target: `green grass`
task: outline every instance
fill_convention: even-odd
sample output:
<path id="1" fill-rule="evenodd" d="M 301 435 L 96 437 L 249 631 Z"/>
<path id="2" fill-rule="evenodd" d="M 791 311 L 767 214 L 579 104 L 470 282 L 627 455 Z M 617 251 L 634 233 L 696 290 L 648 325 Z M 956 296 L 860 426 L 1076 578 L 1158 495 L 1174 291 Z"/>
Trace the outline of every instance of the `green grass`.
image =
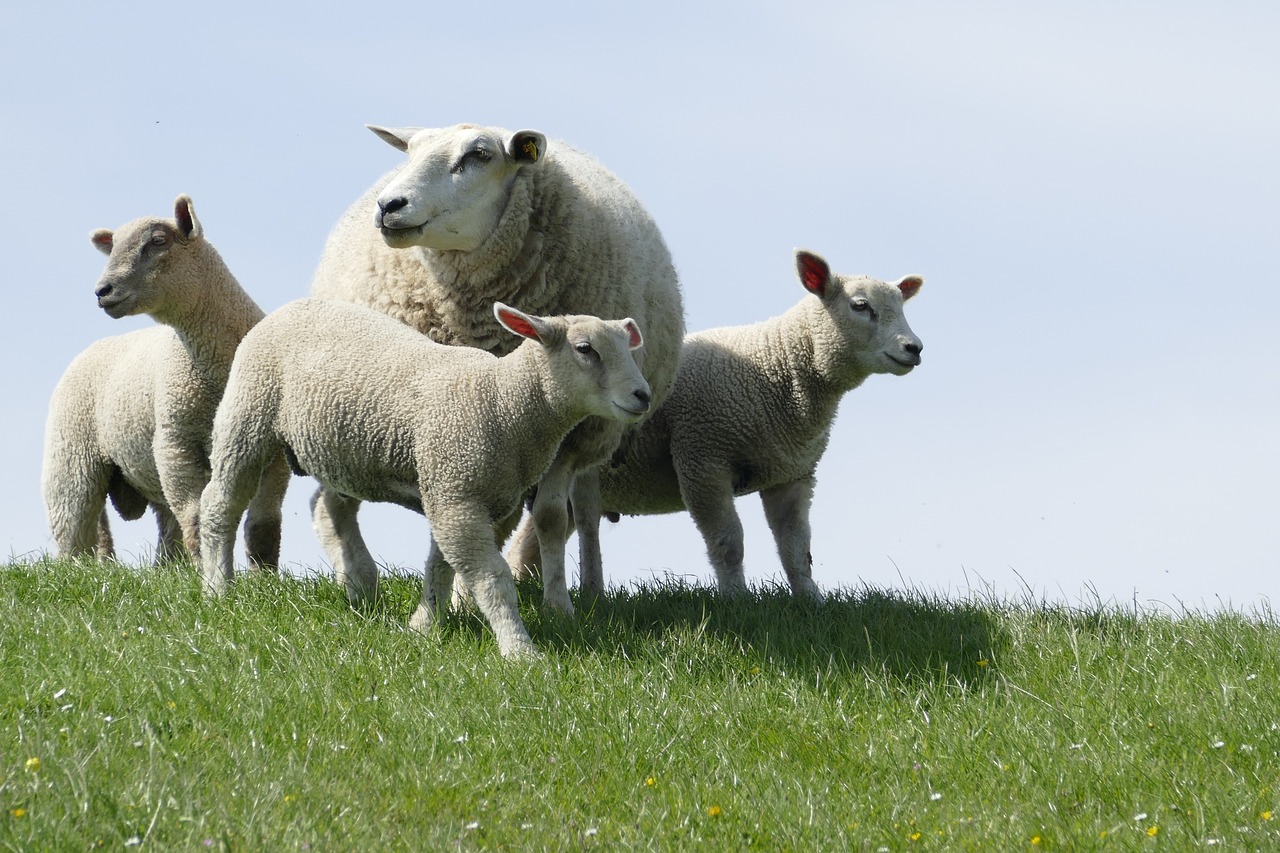
<path id="1" fill-rule="evenodd" d="M 784 590 L 766 589 L 739 603 L 676 583 L 614 591 L 570 621 L 541 616 L 534 588 L 522 589 L 522 612 L 545 661 L 501 660 L 487 628 L 473 615 L 456 615 L 438 635 L 420 636 L 404 627 L 420 591 L 417 577 L 391 577 L 378 607 L 356 613 L 330 581 L 247 577 L 222 601 L 204 602 L 192 571 L 40 561 L 0 569 L 0 849 L 354 850 L 499 849 L 1002 849 L 1265 848 L 1280 844 L 1280 635 L 1273 614 L 1136 612 L 1113 605 L 1080 608 L 978 597 L 956 601 L 918 591 L 845 590 L 817 610 L 792 601 Z"/>

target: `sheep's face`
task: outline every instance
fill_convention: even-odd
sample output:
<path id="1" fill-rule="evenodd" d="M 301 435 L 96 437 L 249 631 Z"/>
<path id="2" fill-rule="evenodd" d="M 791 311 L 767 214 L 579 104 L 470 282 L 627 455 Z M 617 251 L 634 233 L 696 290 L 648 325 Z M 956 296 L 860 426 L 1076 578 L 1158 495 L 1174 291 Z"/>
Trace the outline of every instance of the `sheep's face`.
<path id="1" fill-rule="evenodd" d="M 827 328 L 813 328 L 814 339 L 822 339 L 824 345 L 841 354 L 858 373 L 886 373 L 903 376 L 921 363 L 922 342 L 911 330 L 904 313 L 904 302 L 914 296 L 923 284 L 923 278 L 912 275 L 889 283 L 865 276 L 833 276 L 824 260 L 812 253 L 799 252 L 796 258 L 802 285 L 822 301 Z"/>
<path id="2" fill-rule="evenodd" d="M 606 321 L 593 317 L 576 317 L 566 325 L 563 347 L 568 351 L 573 365 L 587 390 L 585 397 L 592 414 L 628 423 L 637 423 L 650 411 L 651 389 L 635 360 L 633 350 L 643 345 L 639 329 L 633 320 Z"/>
<path id="3" fill-rule="evenodd" d="M 463 125 L 444 129 L 390 129 L 371 127 L 382 138 L 408 154 L 408 162 L 378 196 L 375 223 L 387 244 L 395 249 L 416 246 L 437 250 L 470 251 L 479 247 L 496 229 L 510 197 L 511 187 L 522 169 L 539 165 L 545 153 L 546 137 L 535 131 L 508 132 L 499 129 Z"/>
<path id="4" fill-rule="evenodd" d="M 162 322 L 166 315 L 166 309 L 173 300 L 171 282 L 180 281 L 185 286 L 187 274 L 176 269 L 183 264 L 179 256 L 189 243 L 202 237 L 202 229 L 189 196 L 180 195 L 175 202 L 175 220 L 148 217 L 135 220 L 114 231 L 102 228 L 91 235 L 91 243 L 110 258 L 95 288 L 98 305 L 112 318 L 148 313 Z"/>
<path id="5" fill-rule="evenodd" d="M 153 312 L 164 299 L 165 270 L 168 266 L 173 248 L 179 237 L 171 224 L 159 219 L 135 221 L 114 232 L 96 232 L 93 243 L 108 252 L 110 260 L 95 289 L 98 304 L 112 319 Z"/>
<path id="6" fill-rule="evenodd" d="M 561 398 L 573 401 L 569 406 L 582 412 L 583 416 L 593 415 L 633 424 L 642 420 L 651 408 L 651 389 L 634 357 L 634 351 L 642 346 L 643 340 L 637 324 L 631 318 L 607 321 L 588 315 L 545 318 L 524 314 L 499 303 L 495 307 L 495 315 L 505 328 L 545 347 L 553 387 Z"/>
<path id="7" fill-rule="evenodd" d="M 833 312 L 846 328 L 845 332 L 856 345 L 856 357 L 868 372 L 904 375 L 921 363 L 922 343 L 908 325 L 903 309 L 905 297 L 904 285 L 911 277 L 892 284 L 866 277 L 853 277 L 842 279 L 845 296 L 840 306 L 832 306 Z M 917 284 L 909 291 L 914 294 Z"/>

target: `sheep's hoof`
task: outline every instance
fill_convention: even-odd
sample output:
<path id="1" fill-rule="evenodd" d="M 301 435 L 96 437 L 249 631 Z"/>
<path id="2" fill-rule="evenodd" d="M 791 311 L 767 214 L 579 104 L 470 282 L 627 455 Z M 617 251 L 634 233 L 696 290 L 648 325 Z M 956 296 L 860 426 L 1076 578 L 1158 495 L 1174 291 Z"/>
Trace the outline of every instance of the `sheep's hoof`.
<path id="1" fill-rule="evenodd" d="M 356 609 L 362 609 L 373 605 L 377 597 L 378 589 L 376 577 L 372 583 L 364 582 L 353 582 L 349 575 L 345 589 L 350 606 Z"/>
<path id="2" fill-rule="evenodd" d="M 825 597 L 816 584 L 809 578 L 805 578 L 792 583 L 793 596 L 796 600 L 805 602 L 815 606 L 822 606 L 825 602 Z"/>
<path id="3" fill-rule="evenodd" d="M 535 661 L 544 659 L 544 655 L 528 640 L 519 640 L 506 645 L 506 648 L 500 648 L 501 655 L 506 659 Z"/>
<path id="4" fill-rule="evenodd" d="M 469 591 L 460 584 L 455 584 L 450 597 L 450 609 L 455 612 L 462 612 L 468 610 L 476 609 L 475 601 Z"/>
<path id="5" fill-rule="evenodd" d="M 422 605 L 419 606 L 409 620 L 408 624 L 410 629 L 421 633 L 428 633 L 433 631 L 435 627 L 435 620 L 431 608 Z"/>
<path id="6" fill-rule="evenodd" d="M 221 598 L 227 593 L 229 585 L 225 578 L 220 578 L 212 580 L 205 578 L 202 584 L 202 590 L 206 598 L 211 600 Z"/>
<path id="7" fill-rule="evenodd" d="M 555 593 L 544 591 L 543 608 L 545 612 L 571 618 L 575 617 L 575 610 L 567 592 Z"/>

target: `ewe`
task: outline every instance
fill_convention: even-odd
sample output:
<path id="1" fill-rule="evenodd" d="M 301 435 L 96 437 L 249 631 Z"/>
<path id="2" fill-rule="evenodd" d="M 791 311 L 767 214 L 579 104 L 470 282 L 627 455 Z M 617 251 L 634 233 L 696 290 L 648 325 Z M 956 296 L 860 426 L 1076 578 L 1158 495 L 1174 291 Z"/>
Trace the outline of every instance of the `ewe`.
<path id="1" fill-rule="evenodd" d="M 635 358 L 650 386 L 654 405 L 661 404 L 675 375 L 683 326 L 683 302 L 670 256 L 654 222 L 626 186 L 593 159 L 538 132 L 462 125 L 444 129 L 371 129 L 389 144 L 408 153 L 407 164 L 378 181 L 341 219 L 330 236 L 312 286 L 312 296 L 353 302 L 374 308 L 443 343 L 476 347 L 500 355 L 515 346 L 494 321 L 490 306 L 499 299 L 538 314 L 589 314 L 607 318 L 633 317 L 645 331 L 648 345 Z M 618 447 L 626 426 L 614 420 L 592 416 L 570 433 L 538 485 L 531 513 L 542 548 L 545 602 L 572 614 L 564 571 L 564 545 L 572 527 L 565 508 L 571 491 L 578 506 L 597 504 L 595 470 Z M 314 502 L 314 523 L 339 579 L 352 593 L 366 587 L 377 569 L 358 532 L 355 501 L 324 488 Z M 581 563 L 583 592 L 603 590 L 598 549 L 584 551 Z M 518 509 L 498 526 L 503 541 L 519 519 Z"/>
<path id="2" fill-rule="evenodd" d="M 923 285 L 920 276 L 906 276 L 891 285 L 868 277 L 832 275 L 825 259 L 803 250 L 795 254 L 801 283 L 810 294 L 783 315 L 755 325 L 714 329 L 686 337 L 679 372 L 666 402 L 647 420 L 614 466 L 601 468 L 601 502 L 598 507 L 574 507 L 574 514 L 598 549 L 597 529 L 601 514 L 664 514 L 688 509 L 703 538 L 722 593 L 735 594 L 746 589 L 743 571 L 743 530 L 732 499 L 758 491 L 793 593 L 820 602 L 823 597 L 811 577 L 809 513 L 817 465 L 829 441 L 832 423 L 842 396 L 874 373 L 906 374 L 919 364 L 922 345 L 907 324 L 902 307 Z M 539 544 L 525 524 L 513 539 L 511 563 L 537 566 Z"/>
<path id="3" fill-rule="evenodd" d="M 263 314 L 234 278 L 213 246 L 205 240 L 190 197 L 177 196 L 174 219 L 139 218 L 113 232 L 102 228 L 91 236 L 92 243 L 110 258 L 95 290 L 99 306 L 112 318 L 146 313 L 162 325 L 100 340 L 75 358 L 52 394 L 46 432 L 42 488 L 59 557 L 73 557 L 95 550 L 101 560 L 115 555 L 104 503 L 108 497 L 123 518 L 134 521 L 151 505 L 159 525 L 156 562 L 181 555 L 181 543 L 195 556 L 199 548 L 198 515 L 200 495 L 209 477 L 208 455 L 213 418 L 238 343 Z M 258 566 L 275 567 L 279 556 L 282 501 L 290 473 L 282 457 L 270 467 L 251 509 L 245 528 L 248 556 Z"/>
<path id="4" fill-rule="evenodd" d="M 631 352 L 641 346 L 641 333 L 632 319 L 605 321 L 590 316 L 536 317 L 497 303 L 492 310 L 500 325 L 527 340 L 503 358 L 474 348 L 441 345 L 379 312 L 346 303 L 312 299 L 294 302 L 268 316 L 246 336 L 237 354 L 213 430 L 212 476 L 201 503 L 205 590 L 212 595 L 223 591 L 234 570 L 231 552 L 235 523 L 248 502 L 263 467 L 283 451 L 297 472 L 315 476 L 328 493 L 397 504 L 427 515 L 432 534 L 421 602 L 409 624 L 425 631 L 448 603 L 455 570 L 495 632 L 500 652 L 506 656 L 535 652 L 517 611 L 515 583 L 495 541 L 495 526 L 519 510 L 522 496 L 548 468 L 563 438 L 587 416 L 635 424 L 650 408 L 650 390 Z M 376 593 L 376 574 L 347 575 L 352 600 L 370 598 Z"/>

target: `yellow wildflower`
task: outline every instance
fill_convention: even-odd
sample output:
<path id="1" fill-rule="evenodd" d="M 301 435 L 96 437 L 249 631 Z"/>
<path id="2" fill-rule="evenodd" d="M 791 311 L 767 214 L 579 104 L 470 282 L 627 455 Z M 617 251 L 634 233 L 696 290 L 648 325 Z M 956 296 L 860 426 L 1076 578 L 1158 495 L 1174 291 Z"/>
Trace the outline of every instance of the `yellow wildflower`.
<path id="1" fill-rule="evenodd" d="M 1273 817 L 1273 813 L 1270 809 L 1265 811 L 1261 812 L 1260 816 L 1262 820 L 1266 821 L 1270 821 Z"/>
<path id="2" fill-rule="evenodd" d="M 1158 825 L 1153 825 L 1146 830 L 1146 834 L 1150 837 L 1154 837 L 1158 834 L 1159 830 Z"/>
<path id="3" fill-rule="evenodd" d="M 918 841 L 922 837 L 922 833 L 918 832 L 912 833 L 909 837 L 911 841 Z"/>
<path id="4" fill-rule="evenodd" d="M 29 757 L 25 763 L 25 769 L 32 772 L 40 770 L 41 762 L 38 757 Z"/>
<path id="5" fill-rule="evenodd" d="M 720 816 L 722 812 L 721 808 L 717 805 L 711 805 L 707 810 L 708 815 L 712 817 L 716 817 Z"/>
<path id="6" fill-rule="evenodd" d="M 1036 846 L 1040 846 L 1043 840 L 1041 836 L 1037 835 L 1038 836 L 1033 836 L 1030 840 L 1031 845 Z"/>
<path id="7" fill-rule="evenodd" d="M 21 818 L 25 816 L 26 812 L 25 808 L 17 807 L 19 808 L 12 809 L 10 813 L 15 818 Z"/>
<path id="8" fill-rule="evenodd" d="M 651 787 L 656 784 L 656 780 L 653 776 L 648 776 L 645 781 L 645 785 Z"/>

